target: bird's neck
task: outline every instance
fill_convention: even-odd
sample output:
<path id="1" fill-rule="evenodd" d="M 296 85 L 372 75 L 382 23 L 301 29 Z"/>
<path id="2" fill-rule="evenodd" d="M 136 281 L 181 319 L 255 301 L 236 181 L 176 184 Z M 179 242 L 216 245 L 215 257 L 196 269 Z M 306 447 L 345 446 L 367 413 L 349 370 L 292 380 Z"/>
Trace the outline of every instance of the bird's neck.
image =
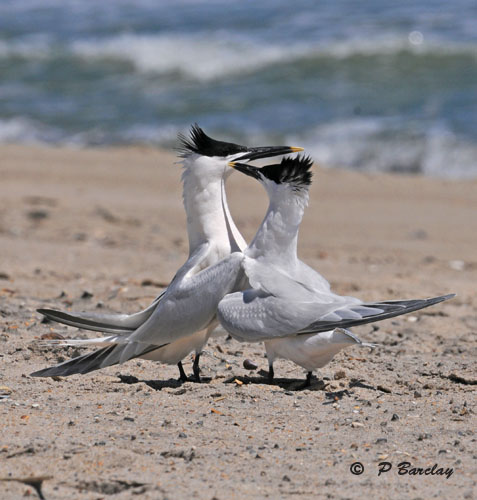
<path id="1" fill-rule="evenodd" d="M 225 182 L 226 178 L 224 177 L 222 180 L 222 205 L 229 235 L 229 239 L 231 243 L 231 252 L 240 251 L 244 251 L 247 246 L 247 244 L 234 222 L 232 217 L 228 206 L 227 201 L 225 190 Z"/>
<path id="2" fill-rule="evenodd" d="M 224 186 L 224 178 L 218 175 L 208 176 L 206 171 L 185 165 L 183 176 L 183 193 L 184 205 L 187 217 L 187 226 L 189 242 L 189 256 L 193 253 L 198 246 L 204 243 L 212 244 L 217 261 L 234 251 L 241 250 L 240 246 L 242 237 L 232 220 L 228 209 Z"/>
<path id="3" fill-rule="evenodd" d="M 288 264 L 293 264 L 298 260 L 297 255 L 297 244 L 299 227 L 302 220 L 305 208 L 308 202 L 308 191 L 303 192 L 279 193 L 270 197 L 270 203 L 264 219 L 247 251 L 247 255 L 253 258 L 266 257 L 268 261 L 281 262 Z"/>

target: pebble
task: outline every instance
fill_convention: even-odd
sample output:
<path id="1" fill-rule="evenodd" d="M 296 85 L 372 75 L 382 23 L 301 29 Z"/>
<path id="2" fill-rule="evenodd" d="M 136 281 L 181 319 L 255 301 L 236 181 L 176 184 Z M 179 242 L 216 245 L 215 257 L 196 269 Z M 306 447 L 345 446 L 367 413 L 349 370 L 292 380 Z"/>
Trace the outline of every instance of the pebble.
<path id="1" fill-rule="evenodd" d="M 175 391 L 171 392 L 171 394 L 176 395 L 182 395 L 186 393 L 187 391 L 187 389 L 183 388 L 181 388 Z"/>
<path id="2" fill-rule="evenodd" d="M 39 209 L 40 210 L 32 210 L 26 213 L 27 217 L 31 219 L 32 220 L 39 221 L 48 218 L 49 214 L 48 211 Z"/>
<path id="3" fill-rule="evenodd" d="M 432 436 L 431 434 L 427 433 L 420 433 L 418 437 L 418 441 L 422 441 L 426 439 L 430 439 Z"/>
<path id="4" fill-rule="evenodd" d="M 53 332 L 49 332 L 40 336 L 40 339 L 43 340 L 64 340 L 64 337 L 61 335 L 57 333 Z"/>
<path id="5" fill-rule="evenodd" d="M 334 379 L 337 380 L 343 379 L 346 378 L 346 372 L 343 370 L 339 370 L 334 373 Z"/>
<path id="6" fill-rule="evenodd" d="M 243 362 L 243 367 L 248 370 L 254 370 L 258 368 L 258 365 L 257 365 L 252 361 L 249 359 L 245 359 Z"/>
<path id="7" fill-rule="evenodd" d="M 463 271 L 465 268 L 465 262 L 461 260 L 451 260 L 453 261 L 449 261 L 449 266 L 452 270 L 459 271 Z"/>

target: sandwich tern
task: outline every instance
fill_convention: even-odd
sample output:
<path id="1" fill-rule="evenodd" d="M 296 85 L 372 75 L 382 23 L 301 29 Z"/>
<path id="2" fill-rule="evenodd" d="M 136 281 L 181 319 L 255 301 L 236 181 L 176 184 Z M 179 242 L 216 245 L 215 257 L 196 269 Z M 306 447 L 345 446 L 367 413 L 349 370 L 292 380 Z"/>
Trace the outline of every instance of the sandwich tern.
<path id="1" fill-rule="evenodd" d="M 273 361 L 278 357 L 289 359 L 307 370 L 306 386 L 310 384 L 313 370 L 327 364 L 339 350 L 351 344 L 373 347 L 375 345 L 365 343 L 345 328 L 386 319 L 420 309 L 448 299 L 455 295 L 449 295 L 420 300 L 410 300 L 364 303 L 357 298 L 337 295 L 331 291 L 328 282 L 318 273 L 297 258 L 297 242 L 299 226 L 308 203 L 312 161 L 309 157 L 299 156 L 295 158 L 284 157 L 279 165 L 268 165 L 262 168 L 234 161 L 229 164 L 241 172 L 258 180 L 265 188 L 269 197 L 269 207 L 262 223 L 249 247 L 244 251 L 243 266 L 250 288 L 227 295 L 219 302 L 217 315 L 222 325 L 236 340 L 250 342 L 264 341 L 269 365 L 269 378 L 273 380 Z"/>
<path id="2" fill-rule="evenodd" d="M 95 345 L 102 348 L 94 352 L 33 373 L 32 376 L 65 376 L 77 373 L 86 373 L 137 357 L 178 365 L 181 380 L 188 380 L 180 361 L 192 351 L 196 353 L 193 368 L 195 378 L 199 380 L 199 358 L 203 347 L 218 323 L 215 317 L 217 303 L 225 294 L 233 291 L 237 281 L 242 256 L 241 251 L 246 247 L 246 243 L 234 223 L 227 205 L 224 184 L 227 177 L 234 170 L 227 166 L 231 160 L 247 161 L 295 152 L 303 149 L 285 146 L 259 147 L 248 147 L 216 140 L 206 135 L 198 125 L 193 125 L 189 138 L 180 135 L 180 155 L 183 160 L 183 198 L 187 219 L 187 229 L 189 241 L 189 256 L 187 261 L 178 271 L 169 286 L 144 310 L 132 315 L 66 312 L 39 308 L 40 313 L 55 321 L 76 327 L 112 334 L 105 337 L 81 340 L 52 341 L 64 345 Z"/>

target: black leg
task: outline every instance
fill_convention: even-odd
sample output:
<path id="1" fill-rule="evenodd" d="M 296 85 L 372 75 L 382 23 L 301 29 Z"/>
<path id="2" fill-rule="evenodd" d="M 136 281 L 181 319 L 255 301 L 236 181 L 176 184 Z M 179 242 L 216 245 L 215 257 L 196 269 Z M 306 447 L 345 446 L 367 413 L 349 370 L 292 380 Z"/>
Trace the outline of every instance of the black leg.
<path id="1" fill-rule="evenodd" d="M 182 364 L 181 360 L 177 365 L 179 370 L 180 375 L 179 380 L 183 382 L 186 382 L 188 379 L 186 374 L 183 368 Z"/>
<path id="2" fill-rule="evenodd" d="M 297 387 L 296 388 L 295 390 L 302 390 L 311 386 L 312 374 L 311 370 L 310 372 L 307 372 L 306 378 L 304 382 Z"/>
<path id="3" fill-rule="evenodd" d="M 273 364 L 269 364 L 268 379 L 268 380 L 270 383 L 273 382 L 274 377 L 274 373 Z"/>
<path id="4" fill-rule="evenodd" d="M 202 353 L 196 353 L 193 364 L 193 370 L 194 376 L 197 382 L 201 383 L 200 372 L 199 362 L 201 354 Z"/>

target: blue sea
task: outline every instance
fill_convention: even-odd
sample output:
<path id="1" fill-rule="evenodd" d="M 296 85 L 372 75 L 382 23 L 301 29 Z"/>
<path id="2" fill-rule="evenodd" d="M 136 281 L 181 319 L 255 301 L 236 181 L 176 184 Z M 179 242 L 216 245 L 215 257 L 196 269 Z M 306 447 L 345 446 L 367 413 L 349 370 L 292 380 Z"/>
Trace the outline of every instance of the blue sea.
<path id="1" fill-rule="evenodd" d="M 304 146 L 319 164 L 371 171 L 390 171 L 458 178 L 477 178 L 477 0 L 397 0 L 275 1 L 221 0 L 1 0 L 0 5 L 0 143 L 42 143 L 80 147 L 137 144 L 173 147 L 178 132 L 184 132 L 196 121 L 212 136 L 252 145 L 287 144 Z"/>

